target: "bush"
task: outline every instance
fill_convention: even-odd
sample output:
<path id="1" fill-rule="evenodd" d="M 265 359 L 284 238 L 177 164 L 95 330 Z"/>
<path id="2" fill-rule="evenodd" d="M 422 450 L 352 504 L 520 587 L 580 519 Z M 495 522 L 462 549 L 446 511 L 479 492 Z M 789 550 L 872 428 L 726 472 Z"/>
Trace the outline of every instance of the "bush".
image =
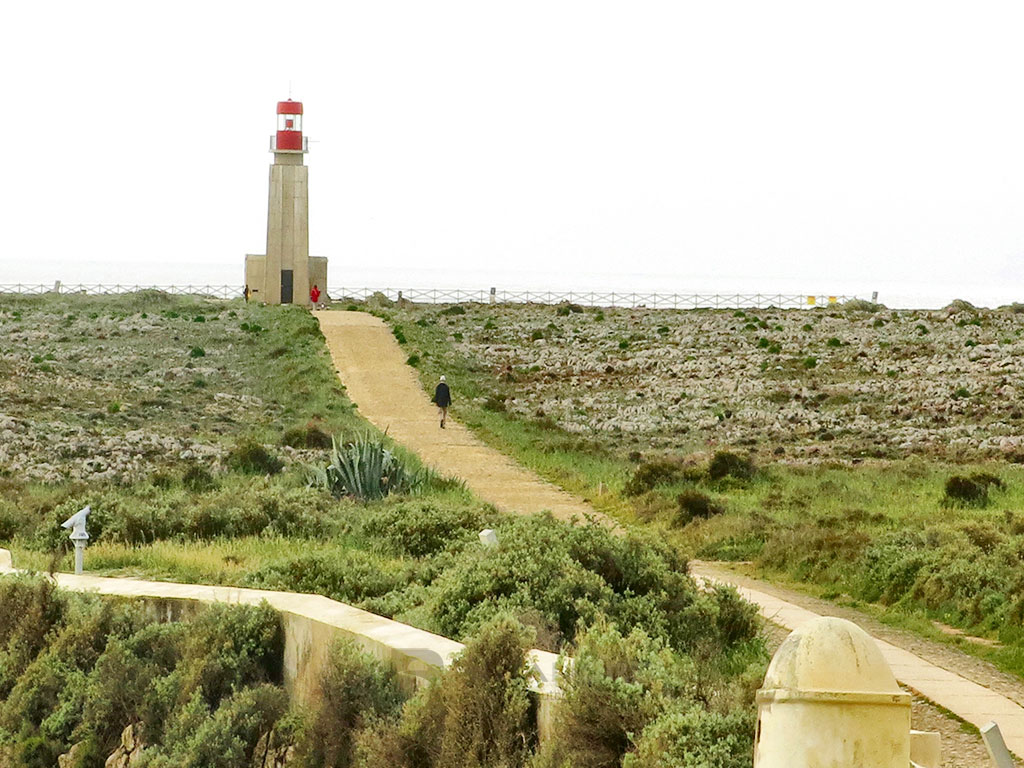
<path id="1" fill-rule="evenodd" d="M 669 484 L 677 480 L 680 474 L 680 468 L 676 463 L 666 460 L 657 460 L 640 464 L 635 470 L 633 475 L 623 487 L 623 492 L 628 496 L 638 496 L 653 489 L 655 486 Z"/>
<path id="2" fill-rule="evenodd" d="M 393 505 L 382 509 L 367 517 L 362 526 L 362 532 L 378 542 L 388 551 L 396 554 L 420 558 L 435 554 L 454 545 L 473 540 L 484 524 L 479 512 L 471 506 L 456 506 L 429 501 L 415 501 Z"/>
<path id="3" fill-rule="evenodd" d="M 684 696 L 693 679 L 687 664 L 638 628 L 625 637 L 609 622 L 600 621 L 591 629 L 581 634 L 570 665 L 564 665 L 562 686 L 564 697 L 557 711 L 555 743 L 547 747 L 560 758 L 558 762 L 578 768 L 598 768 L 620 765 L 632 743 L 669 703 Z"/>
<path id="4" fill-rule="evenodd" d="M 194 492 L 201 493 L 216 487 L 212 473 L 208 469 L 197 463 L 190 463 L 182 475 L 182 483 L 184 487 Z"/>
<path id="5" fill-rule="evenodd" d="M 720 514 L 724 511 L 722 507 L 705 494 L 694 490 L 687 490 L 677 496 L 677 502 L 678 508 L 675 520 L 676 525 L 685 525 L 695 518 L 704 519 Z"/>
<path id="6" fill-rule="evenodd" d="M 993 486 L 999 489 L 1003 488 L 1003 483 L 999 478 L 989 473 L 975 473 L 970 476 L 955 475 L 948 478 L 945 484 L 945 495 L 943 500 L 946 505 L 954 506 L 985 507 L 989 502 L 989 487 Z"/>
<path id="7" fill-rule="evenodd" d="M 498 394 L 489 394 L 482 406 L 485 410 L 493 412 L 505 412 L 507 409 L 506 401 L 504 397 Z"/>
<path id="8" fill-rule="evenodd" d="M 242 440 L 229 453 L 227 457 L 227 463 L 230 468 L 241 473 L 251 475 L 275 475 L 283 469 L 284 463 L 262 445 L 252 440 Z"/>
<path id="9" fill-rule="evenodd" d="M 492 548 L 466 547 L 451 566 L 430 583 L 424 598 L 432 630 L 456 639 L 472 635 L 482 625 L 499 614 L 536 615 L 534 623 L 552 638 L 548 647 L 558 648 L 560 637 L 572 637 L 581 622 L 588 625 L 602 612 L 626 631 L 639 626 L 676 648 L 687 651 L 699 644 L 717 645 L 720 635 L 716 620 L 720 596 L 701 592 L 687 574 L 685 561 L 667 544 L 649 535 L 616 536 L 600 525 L 577 526 L 563 524 L 547 515 L 503 520 L 498 527 L 499 546 Z"/>
<path id="10" fill-rule="evenodd" d="M 311 421 L 304 426 L 292 428 L 284 432 L 282 438 L 282 444 L 295 448 L 320 449 L 329 449 L 332 444 L 331 436 L 321 428 L 319 424 Z"/>
<path id="11" fill-rule="evenodd" d="M 697 765 L 703 768 L 749 768 L 753 746 L 756 718 L 751 708 L 722 714 L 692 706 L 669 710 L 647 726 L 637 740 L 635 752 L 625 756 L 622 768 L 690 768 Z"/>
<path id="12" fill-rule="evenodd" d="M 253 763 L 253 751 L 262 735 L 269 732 L 287 709 L 287 696 L 283 689 L 276 686 L 261 684 L 235 692 L 221 706 L 211 713 L 193 700 L 179 712 L 182 716 L 176 725 L 174 738 L 167 738 L 161 748 L 145 750 L 148 759 L 146 765 L 151 768 L 249 768 Z"/>
<path id="13" fill-rule="evenodd" d="M 260 588 L 317 594 L 358 606 L 365 606 L 366 601 L 401 590 L 408 585 L 408 575 L 403 568 L 372 554 L 357 550 L 314 551 L 284 560 L 274 561 L 261 567 L 246 578 L 245 585 Z M 373 605 L 377 613 L 389 613 Z"/>
<path id="14" fill-rule="evenodd" d="M 717 481 L 728 477 L 740 480 L 748 480 L 754 477 L 756 470 L 754 463 L 749 459 L 727 451 L 717 451 L 713 456 L 709 466 L 708 473 L 711 479 Z"/>
<path id="15" fill-rule="evenodd" d="M 356 733 L 369 722 L 379 718 L 390 718 L 398 712 L 402 700 L 394 672 L 379 661 L 360 651 L 353 640 L 338 640 L 331 646 L 326 666 L 320 680 L 317 700 L 297 750 L 300 762 L 327 768 L 347 768 L 353 764 Z"/>
<path id="16" fill-rule="evenodd" d="M 205 350 L 201 347 L 197 346 L 193 346 L 190 350 L 189 357 L 193 358 L 205 357 Z"/>
<path id="17" fill-rule="evenodd" d="M 447 307 L 439 312 L 440 315 L 453 316 L 466 314 L 466 309 L 461 305 L 456 304 Z"/>
<path id="18" fill-rule="evenodd" d="M 406 703 L 398 724 L 381 723 L 359 738 L 359 765 L 368 768 L 518 768 L 526 765 L 536 741 L 527 677 L 528 667 L 526 656 L 532 637 L 521 625 L 504 616 L 489 623 L 471 641 L 437 682 Z"/>
<path id="19" fill-rule="evenodd" d="M 23 576 L 6 576 L 0 582 L 0 616 L 5 617 L 0 623 L 0 700 L 5 700 L 20 676 L 31 662 L 43 651 L 47 644 L 49 633 L 62 623 L 66 610 L 66 600 L 53 584 L 46 580 Z"/>

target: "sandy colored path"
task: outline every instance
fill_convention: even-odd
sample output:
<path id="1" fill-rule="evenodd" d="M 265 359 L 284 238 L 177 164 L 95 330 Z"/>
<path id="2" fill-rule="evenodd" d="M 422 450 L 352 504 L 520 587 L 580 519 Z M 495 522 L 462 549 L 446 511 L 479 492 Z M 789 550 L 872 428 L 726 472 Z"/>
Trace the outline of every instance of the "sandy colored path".
<path id="1" fill-rule="evenodd" d="M 316 314 L 336 368 L 349 396 L 365 418 L 398 442 L 413 450 L 428 464 L 445 474 L 463 479 L 473 492 L 502 511 L 512 513 L 532 513 L 549 510 L 560 519 L 597 514 L 589 505 L 539 478 L 504 455 L 480 442 L 463 426 L 449 417 L 445 430 L 440 429 L 436 408 L 422 388 L 414 369 L 406 364 L 406 356 L 386 324 L 378 318 L 363 312 L 323 311 Z M 453 399 L 459 399 L 458 381 L 451 381 Z"/>

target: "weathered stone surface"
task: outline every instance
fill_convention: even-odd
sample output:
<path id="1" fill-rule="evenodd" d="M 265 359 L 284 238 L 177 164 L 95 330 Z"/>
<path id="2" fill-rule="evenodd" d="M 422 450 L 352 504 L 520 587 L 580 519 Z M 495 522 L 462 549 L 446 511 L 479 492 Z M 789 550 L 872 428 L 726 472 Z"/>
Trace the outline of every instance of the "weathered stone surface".
<path id="1" fill-rule="evenodd" d="M 120 746 L 105 760 L 105 768 L 131 768 L 138 764 L 144 745 L 141 739 L 141 724 L 131 724 L 122 731 Z"/>
<path id="2" fill-rule="evenodd" d="M 73 745 L 67 753 L 58 756 L 58 768 L 71 768 L 77 764 L 80 754 L 84 747 L 84 743 L 80 742 Z M 0 765 L 2 765 L 2 760 L 0 760 Z"/>
<path id="3" fill-rule="evenodd" d="M 258 741 L 253 753 L 252 768 L 284 768 L 292 764 L 295 752 L 294 746 L 280 743 L 276 733 L 272 731 L 262 735 Z"/>
<path id="4" fill-rule="evenodd" d="M 1024 408 L 1018 395 L 1024 388 L 1024 313 L 1002 310 L 844 312 L 840 307 L 803 310 L 690 311 L 609 309 L 558 316 L 551 306 L 490 306 L 472 308 L 464 315 L 442 316 L 425 307 L 403 324 L 410 328 L 419 318 L 446 328 L 457 351 L 493 375 L 493 395 L 512 413 L 528 419 L 548 418 L 566 431 L 617 447 L 633 444 L 645 450 L 696 450 L 718 446 L 748 447 L 755 452 L 783 451 L 775 460 L 807 463 L 900 457 L 909 453 L 960 459 L 1021 455 L 1018 439 L 1024 428 Z"/>

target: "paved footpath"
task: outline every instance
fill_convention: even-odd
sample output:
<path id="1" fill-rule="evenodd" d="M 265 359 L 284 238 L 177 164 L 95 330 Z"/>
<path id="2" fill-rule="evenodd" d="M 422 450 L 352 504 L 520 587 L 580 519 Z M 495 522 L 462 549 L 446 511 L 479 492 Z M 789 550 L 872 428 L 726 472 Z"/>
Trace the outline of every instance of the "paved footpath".
<path id="1" fill-rule="evenodd" d="M 526 514 L 548 510 L 561 519 L 594 515 L 601 518 L 589 505 L 540 478 L 498 451 L 485 445 L 454 419 L 449 418 L 444 430 L 440 429 L 437 410 L 421 386 L 414 368 L 406 364 L 406 355 L 395 339 L 390 329 L 381 319 L 364 312 L 322 311 L 316 313 L 334 364 L 351 400 L 356 404 L 361 415 L 398 442 L 413 450 L 428 464 L 444 474 L 461 478 L 474 493 L 504 512 Z M 454 399 L 459 399 L 458 382 L 450 382 Z"/>
<path id="2" fill-rule="evenodd" d="M 992 721 L 998 724 L 1008 748 L 1016 755 L 1024 755 L 1024 708 L 1011 699 L 934 664 L 910 652 L 875 637 L 877 645 L 900 683 L 980 729 Z M 761 591 L 743 585 L 733 584 L 744 599 L 758 606 L 760 614 L 766 619 L 786 629 L 791 630 L 820 615 Z M 731 583 L 729 571 L 701 563 L 692 563 L 690 571 L 696 577 L 712 583 Z"/>
<path id="3" fill-rule="evenodd" d="M 561 519 L 595 513 L 589 505 L 546 482 L 497 451 L 484 445 L 459 423 L 450 420 L 447 430 L 440 431 L 435 410 L 419 383 L 414 369 L 405 363 L 406 356 L 383 321 L 367 313 L 328 311 L 316 313 L 335 365 L 351 399 L 364 417 L 444 473 L 464 479 L 470 489 L 505 512 L 528 513 L 549 509 Z M 993 721 L 998 723 L 1010 750 L 1024 756 L 1024 708 L 1010 699 L 898 647 L 875 638 L 899 682 L 979 728 Z M 753 588 L 736 585 L 742 597 L 759 606 L 762 616 L 789 630 L 819 615 Z M 693 575 L 713 581 L 729 582 L 729 572 L 694 564 Z M 457 382 L 453 382 L 453 396 L 458 398 Z"/>

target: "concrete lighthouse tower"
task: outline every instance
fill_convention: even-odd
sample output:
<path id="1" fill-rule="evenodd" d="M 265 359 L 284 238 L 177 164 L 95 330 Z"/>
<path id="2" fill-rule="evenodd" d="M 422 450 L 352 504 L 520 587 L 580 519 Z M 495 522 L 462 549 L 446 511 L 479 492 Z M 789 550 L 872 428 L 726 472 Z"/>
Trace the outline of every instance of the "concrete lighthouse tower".
<path id="1" fill-rule="evenodd" d="M 270 150 L 275 157 L 270 169 L 266 255 L 246 255 L 246 283 L 252 300 L 273 304 L 294 303 L 310 306 L 310 291 L 314 284 L 326 295 L 327 273 L 327 258 L 308 256 L 308 168 L 304 165 L 303 156 L 308 150 L 308 141 L 302 132 L 303 104 L 290 100 L 277 103 L 277 132 L 271 139 Z"/>

